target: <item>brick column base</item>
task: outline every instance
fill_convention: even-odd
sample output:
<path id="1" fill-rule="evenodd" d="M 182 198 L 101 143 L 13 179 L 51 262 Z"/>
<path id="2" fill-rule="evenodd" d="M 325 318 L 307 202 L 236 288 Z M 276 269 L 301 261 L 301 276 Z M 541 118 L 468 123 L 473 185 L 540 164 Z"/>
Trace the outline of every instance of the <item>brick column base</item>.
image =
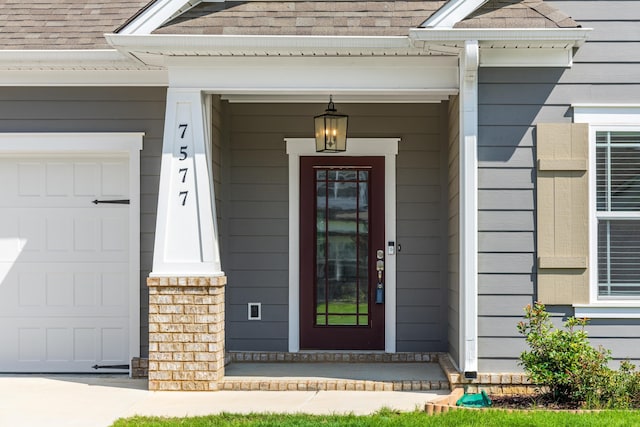
<path id="1" fill-rule="evenodd" d="M 224 289 L 227 277 L 220 277 L 175 277 L 147 278 L 149 290 L 149 345 L 148 386 L 149 390 L 186 391 L 218 391 L 218 382 L 224 377 L 224 316 Z"/>

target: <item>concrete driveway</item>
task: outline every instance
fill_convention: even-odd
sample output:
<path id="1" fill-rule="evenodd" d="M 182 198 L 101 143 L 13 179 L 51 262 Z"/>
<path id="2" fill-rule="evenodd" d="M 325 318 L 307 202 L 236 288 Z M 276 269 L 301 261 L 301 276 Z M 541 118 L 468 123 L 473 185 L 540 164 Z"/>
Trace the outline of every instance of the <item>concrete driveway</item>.
<path id="1" fill-rule="evenodd" d="M 367 414 L 375 412 L 384 407 L 405 411 L 423 409 L 426 402 L 449 392 L 448 391 L 416 392 L 301 391 L 289 391 L 285 392 L 263 391 L 177 392 L 148 392 L 146 380 L 130 379 L 125 376 L 109 375 L 0 375 L 0 426 L 27 427 L 108 427 L 118 418 L 139 415 L 177 417 L 215 414 L 223 412 L 238 413 L 263 412 L 324 414 L 341 413 Z"/>

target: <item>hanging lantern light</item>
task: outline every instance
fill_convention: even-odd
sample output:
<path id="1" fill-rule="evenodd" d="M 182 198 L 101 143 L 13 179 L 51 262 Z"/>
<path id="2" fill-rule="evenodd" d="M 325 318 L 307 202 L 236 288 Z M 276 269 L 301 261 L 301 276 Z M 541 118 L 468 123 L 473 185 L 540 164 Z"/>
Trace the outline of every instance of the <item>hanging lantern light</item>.
<path id="1" fill-rule="evenodd" d="M 342 152 L 346 151 L 346 140 L 348 116 L 343 114 L 338 113 L 332 100 L 332 96 L 330 96 L 330 100 L 325 113 L 314 117 L 315 125 L 316 152 Z"/>

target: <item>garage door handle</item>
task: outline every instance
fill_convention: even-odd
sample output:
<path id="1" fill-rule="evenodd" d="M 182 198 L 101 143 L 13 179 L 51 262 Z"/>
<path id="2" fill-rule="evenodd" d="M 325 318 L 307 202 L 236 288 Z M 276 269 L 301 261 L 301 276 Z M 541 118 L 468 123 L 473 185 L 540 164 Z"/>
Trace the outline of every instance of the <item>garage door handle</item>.
<path id="1" fill-rule="evenodd" d="M 111 200 L 99 200 L 95 199 L 97 200 L 93 200 L 92 203 L 97 205 L 98 204 L 130 204 L 130 200 L 129 199 Z"/>
<path id="2" fill-rule="evenodd" d="M 129 369 L 129 365 L 96 365 L 98 364 L 92 366 L 92 368 L 96 370 L 101 369 L 126 369 L 128 370 Z"/>

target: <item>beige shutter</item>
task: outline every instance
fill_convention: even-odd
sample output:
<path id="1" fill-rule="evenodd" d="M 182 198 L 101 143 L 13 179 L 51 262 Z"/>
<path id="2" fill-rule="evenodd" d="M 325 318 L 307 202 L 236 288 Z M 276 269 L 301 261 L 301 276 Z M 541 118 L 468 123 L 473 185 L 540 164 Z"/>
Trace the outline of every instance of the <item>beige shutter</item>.
<path id="1" fill-rule="evenodd" d="M 537 188 L 538 286 L 538 300 L 545 304 L 589 303 L 588 251 L 589 246 L 588 165 L 588 124 L 537 124 L 537 155 L 538 159 Z"/>

